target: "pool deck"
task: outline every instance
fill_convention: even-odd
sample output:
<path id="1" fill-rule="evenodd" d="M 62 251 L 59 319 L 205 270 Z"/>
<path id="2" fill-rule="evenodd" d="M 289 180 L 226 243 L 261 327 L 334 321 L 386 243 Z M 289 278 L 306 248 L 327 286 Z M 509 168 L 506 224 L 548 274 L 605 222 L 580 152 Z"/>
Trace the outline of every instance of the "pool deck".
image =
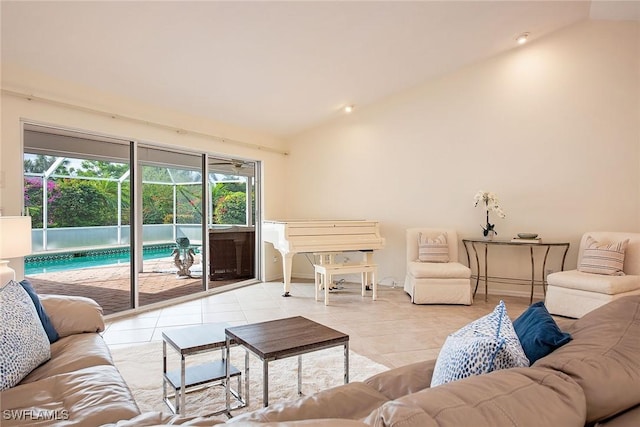
<path id="1" fill-rule="evenodd" d="M 131 308 L 130 277 L 130 265 L 117 265 L 113 266 L 95 267 L 31 275 L 26 276 L 39 294 L 58 294 L 84 296 L 96 300 L 102 307 L 105 315 L 120 312 Z M 151 260 L 143 262 L 143 272 L 139 273 L 138 279 L 139 291 L 139 304 L 142 306 L 175 298 L 194 294 L 203 291 L 203 282 L 200 277 L 188 278 L 180 278 L 172 271 L 173 259 L 169 257 Z M 209 282 L 210 289 L 241 281 L 246 279 L 218 280 Z"/>

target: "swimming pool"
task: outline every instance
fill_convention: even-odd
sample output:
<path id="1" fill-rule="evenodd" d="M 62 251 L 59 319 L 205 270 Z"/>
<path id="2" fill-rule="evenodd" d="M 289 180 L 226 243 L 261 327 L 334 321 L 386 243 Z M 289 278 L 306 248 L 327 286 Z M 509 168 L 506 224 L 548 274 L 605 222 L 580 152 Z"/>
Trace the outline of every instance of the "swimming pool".
<path id="1" fill-rule="evenodd" d="M 69 252 L 52 254 L 38 254 L 25 257 L 25 275 L 31 275 L 95 267 L 129 264 L 130 260 L 130 252 L 128 247 L 124 248 L 93 250 Z M 143 260 L 149 260 L 170 257 L 172 252 L 176 244 L 146 246 L 143 250 Z"/>

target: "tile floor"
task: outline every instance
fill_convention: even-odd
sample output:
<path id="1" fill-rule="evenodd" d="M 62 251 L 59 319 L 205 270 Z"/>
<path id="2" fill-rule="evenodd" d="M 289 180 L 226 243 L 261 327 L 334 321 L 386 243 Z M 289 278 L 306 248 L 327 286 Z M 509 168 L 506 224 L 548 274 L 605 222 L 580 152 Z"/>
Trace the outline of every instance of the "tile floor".
<path id="1" fill-rule="evenodd" d="M 341 289 L 331 293 L 330 305 L 326 306 L 322 301 L 315 302 L 313 283 L 298 282 L 292 283 L 291 298 L 282 297 L 282 282 L 260 283 L 151 311 L 141 313 L 131 316 L 109 320 L 103 337 L 111 348 L 162 340 L 162 332 L 169 329 L 207 323 L 228 322 L 231 326 L 301 315 L 350 335 L 350 349 L 388 367 L 395 367 L 430 358 L 435 358 L 447 335 L 475 319 L 491 312 L 501 298 L 505 301 L 509 316 L 513 319 L 523 312 L 529 304 L 529 297 L 502 297 L 490 294 L 488 302 L 484 302 L 484 295 L 478 294 L 472 306 L 436 305 L 414 305 L 401 287 L 378 286 L 378 300 L 372 302 L 369 291 L 367 297 L 360 296 L 360 284 L 348 283 Z"/>

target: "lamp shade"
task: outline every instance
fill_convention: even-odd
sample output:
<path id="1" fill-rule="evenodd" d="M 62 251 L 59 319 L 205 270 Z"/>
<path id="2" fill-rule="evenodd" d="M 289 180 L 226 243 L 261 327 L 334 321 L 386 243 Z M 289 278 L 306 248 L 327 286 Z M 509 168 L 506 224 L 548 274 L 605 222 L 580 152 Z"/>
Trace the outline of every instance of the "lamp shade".
<path id="1" fill-rule="evenodd" d="M 7 259 L 25 256 L 31 254 L 32 247 L 31 242 L 31 216 L 0 216 L 0 259 Z"/>

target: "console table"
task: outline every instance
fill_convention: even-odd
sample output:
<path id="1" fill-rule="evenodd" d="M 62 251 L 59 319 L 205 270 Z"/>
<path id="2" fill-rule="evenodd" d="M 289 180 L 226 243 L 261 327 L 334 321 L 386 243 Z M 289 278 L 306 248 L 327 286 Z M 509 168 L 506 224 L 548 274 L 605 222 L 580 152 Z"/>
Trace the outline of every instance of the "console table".
<path id="1" fill-rule="evenodd" d="M 543 292 L 546 296 L 546 286 L 545 269 L 549 252 L 552 247 L 556 247 L 564 249 L 562 256 L 561 267 L 563 271 L 566 257 L 570 244 L 569 242 L 553 242 L 541 241 L 536 243 L 516 242 L 509 240 L 486 240 L 479 238 L 477 239 L 464 239 L 462 240 L 467 256 L 468 265 L 471 269 L 471 259 L 469 246 L 471 246 L 474 254 L 476 270 L 476 274 L 472 275 L 476 280 L 473 296 L 475 297 L 481 276 L 480 263 L 478 252 L 479 247 L 484 249 L 484 273 L 485 295 L 485 301 L 487 301 L 488 287 L 488 279 L 493 277 L 488 276 L 488 250 L 489 246 L 503 246 L 528 248 L 531 262 L 531 279 L 527 281 L 531 284 L 530 303 L 532 303 L 535 284 L 543 286 Z M 541 268 L 541 280 L 535 281 L 535 262 L 534 253 L 536 248 L 541 248 L 544 252 L 544 256 Z M 525 279 L 507 278 L 497 278 L 509 283 L 518 283 L 518 280 L 523 280 Z"/>

